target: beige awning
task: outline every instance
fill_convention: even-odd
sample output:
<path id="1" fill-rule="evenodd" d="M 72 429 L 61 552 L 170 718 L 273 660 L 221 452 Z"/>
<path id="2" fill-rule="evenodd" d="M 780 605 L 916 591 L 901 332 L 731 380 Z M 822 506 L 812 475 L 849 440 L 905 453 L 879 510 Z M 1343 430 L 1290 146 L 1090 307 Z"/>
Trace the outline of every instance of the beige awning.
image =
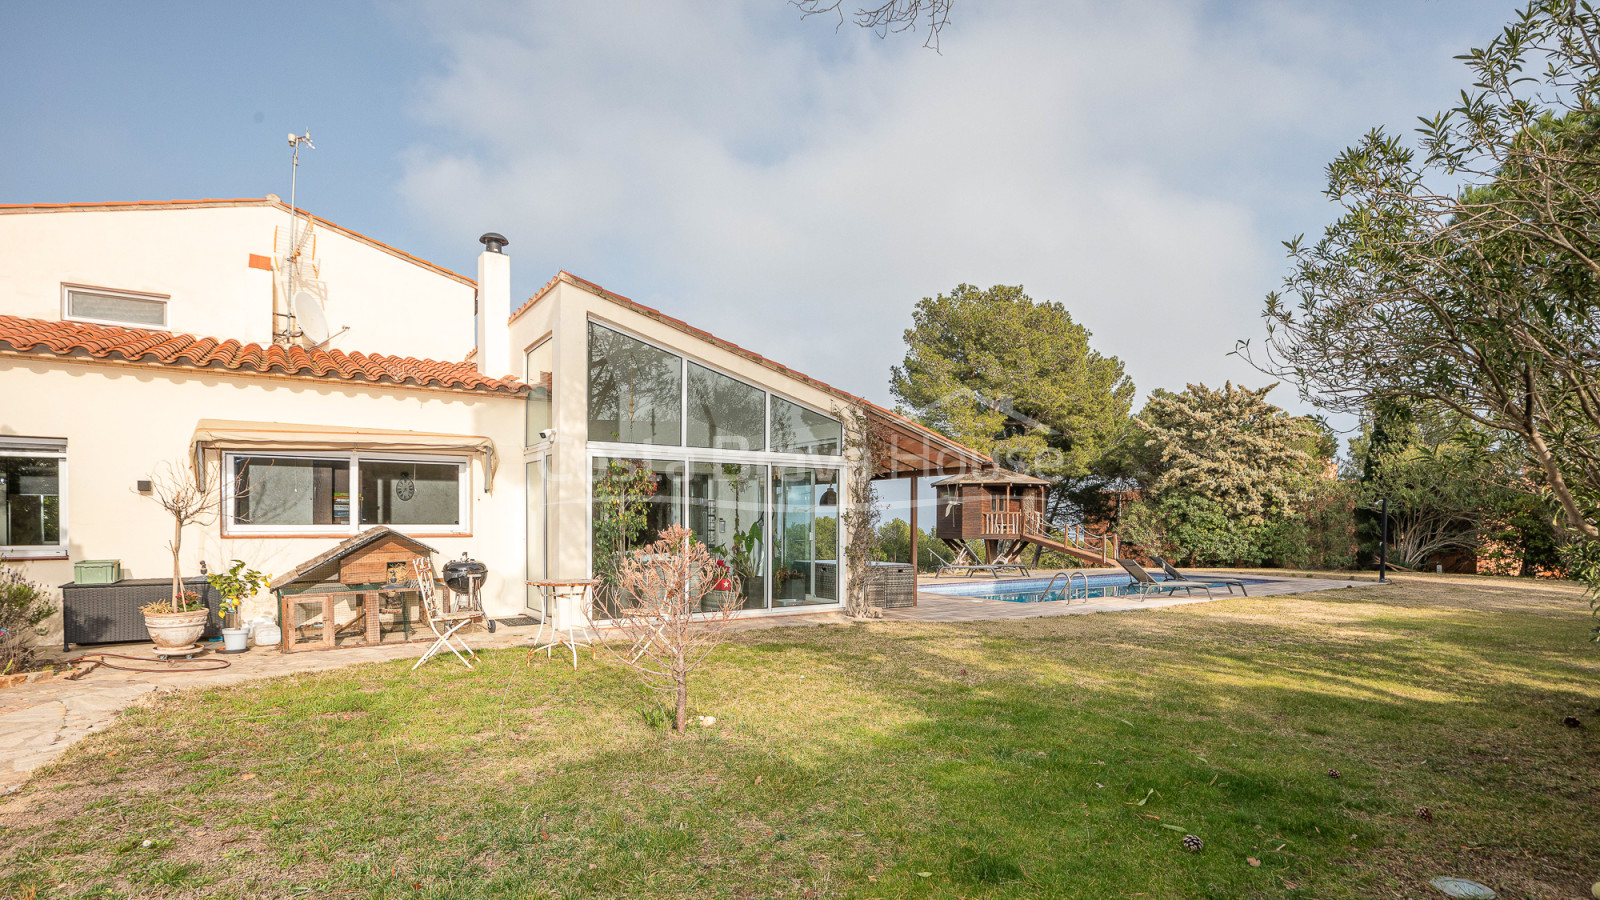
<path id="1" fill-rule="evenodd" d="M 211 449 L 226 450 L 375 450 L 391 452 L 469 452 L 480 456 L 484 472 L 484 489 L 491 492 L 498 461 L 493 440 L 482 436 L 317 425 L 206 419 L 197 422 L 191 442 L 196 472 L 204 471 L 204 452 Z"/>

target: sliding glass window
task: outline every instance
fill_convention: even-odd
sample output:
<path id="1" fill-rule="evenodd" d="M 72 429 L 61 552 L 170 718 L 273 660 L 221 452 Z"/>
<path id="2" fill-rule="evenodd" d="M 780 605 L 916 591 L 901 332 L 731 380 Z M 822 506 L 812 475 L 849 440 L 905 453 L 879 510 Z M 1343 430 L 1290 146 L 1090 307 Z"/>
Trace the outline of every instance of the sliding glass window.
<path id="1" fill-rule="evenodd" d="M 682 445 L 682 358 L 590 321 L 588 328 L 588 439 L 594 441 L 665 445 Z"/>
<path id="2" fill-rule="evenodd" d="M 839 517 L 838 470 L 774 466 L 772 482 L 773 547 L 772 552 L 773 602 L 775 607 L 827 604 L 838 602 Z"/>
<path id="3" fill-rule="evenodd" d="M 468 461 L 445 458 L 420 459 L 347 453 L 325 456 L 228 453 L 224 455 L 223 508 L 227 510 L 224 533 L 354 534 L 358 529 L 380 524 L 405 529 L 464 533 L 468 530 L 469 484 Z"/>
<path id="4" fill-rule="evenodd" d="M 350 520 L 350 463 L 348 459 L 320 459 L 241 455 L 232 457 L 231 488 L 233 499 L 231 524 L 235 526 L 309 526 L 314 525 L 347 526 Z"/>
<path id="5" fill-rule="evenodd" d="M 833 456 L 841 454 L 843 447 L 842 427 L 839 421 L 808 409 L 774 395 L 771 401 L 771 449 L 778 452 Z"/>
<path id="6" fill-rule="evenodd" d="M 360 483 L 360 525 L 410 525 L 457 526 L 461 524 L 461 505 L 464 465 L 456 463 L 432 463 L 378 460 L 362 460 L 359 465 Z"/>
<path id="7" fill-rule="evenodd" d="M 761 450 L 765 448 L 765 391 L 690 361 L 687 368 L 688 419 L 687 430 L 689 446 L 738 451 Z"/>

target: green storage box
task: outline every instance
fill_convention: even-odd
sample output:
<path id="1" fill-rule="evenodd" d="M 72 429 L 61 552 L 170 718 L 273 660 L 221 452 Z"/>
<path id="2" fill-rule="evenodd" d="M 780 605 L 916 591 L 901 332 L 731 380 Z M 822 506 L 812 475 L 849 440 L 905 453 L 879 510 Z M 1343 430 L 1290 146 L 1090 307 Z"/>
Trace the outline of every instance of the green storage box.
<path id="1" fill-rule="evenodd" d="M 80 585 L 98 585 L 113 584 L 122 580 L 120 560 L 83 560 L 74 564 L 74 583 Z"/>

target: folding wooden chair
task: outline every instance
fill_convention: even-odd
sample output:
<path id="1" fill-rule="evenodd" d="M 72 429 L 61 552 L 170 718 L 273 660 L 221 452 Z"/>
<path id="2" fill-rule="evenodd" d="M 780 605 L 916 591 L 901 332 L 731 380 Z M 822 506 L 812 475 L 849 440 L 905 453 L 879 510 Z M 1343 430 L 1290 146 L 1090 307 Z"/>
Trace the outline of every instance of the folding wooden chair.
<path id="1" fill-rule="evenodd" d="M 413 667 L 412 672 L 443 650 L 448 649 L 470 670 L 473 666 L 467 657 L 477 658 L 475 654 L 456 633 L 483 614 L 476 611 L 446 611 L 440 596 L 437 582 L 431 560 L 425 557 L 414 557 L 410 563 L 422 601 L 427 623 L 436 636 L 434 642 Z M 465 651 L 467 656 L 463 656 L 461 651 Z"/>

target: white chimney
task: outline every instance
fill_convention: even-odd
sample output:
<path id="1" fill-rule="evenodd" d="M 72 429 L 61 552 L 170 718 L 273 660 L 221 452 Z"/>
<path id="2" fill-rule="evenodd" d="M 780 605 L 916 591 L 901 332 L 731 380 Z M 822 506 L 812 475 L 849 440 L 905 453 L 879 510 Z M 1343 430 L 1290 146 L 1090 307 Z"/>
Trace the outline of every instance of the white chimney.
<path id="1" fill-rule="evenodd" d="M 510 311 L 510 261 L 502 250 L 509 242 L 503 235 L 488 232 L 479 238 L 486 248 L 478 257 L 477 278 L 477 309 L 476 362 L 479 373 L 497 379 L 511 374 L 509 323 Z"/>

